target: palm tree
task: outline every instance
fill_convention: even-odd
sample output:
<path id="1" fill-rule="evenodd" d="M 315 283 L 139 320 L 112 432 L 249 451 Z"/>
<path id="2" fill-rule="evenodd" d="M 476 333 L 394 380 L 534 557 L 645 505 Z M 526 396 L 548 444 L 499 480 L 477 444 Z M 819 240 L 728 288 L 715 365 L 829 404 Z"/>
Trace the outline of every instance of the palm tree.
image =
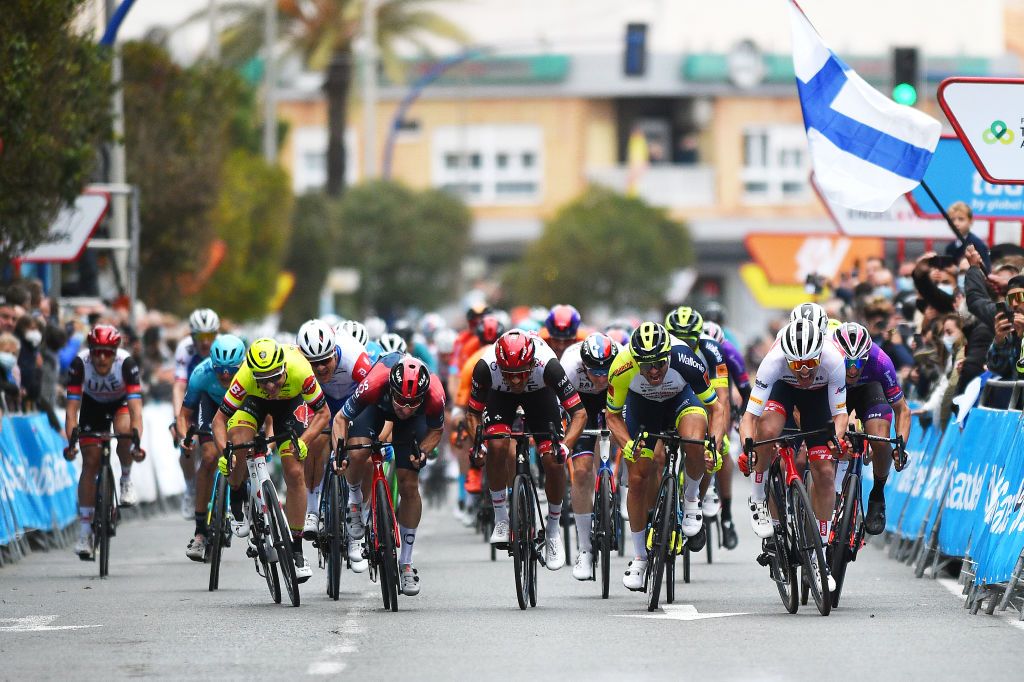
<path id="1" fill-rule="evenodd" d="M 347 110 L 354 63 L 353 43 L 360 33 L 362 14 L 368 5 L 368 0 L 277 0 L 279 34 L 288 51 L 300 55 L 306 67 L 312 70 L 327 70 L 323 87 L 328 105 L 327 194 L 339 196 L 344 189 L 346 173 L 344 133 L 347 125 Z M 429 35 L 464 43 L 467 37 L 458 26 L 424 6 L 438 0 L 377 0 L 377 39 L 384 71 L 393 82 L 402 82 L 403 72 L 396 46 L 404 41 L 426 54 L 431 53 L 423 39 Z M 226 28 L 222 33 L 222 61 L 229 65 L 242 65 L 258 54 L 262 47 L 263 5 L 234 1 L 221 5 L 217 10 Z M 205 16 L 205 10 L 191 17 L 190 21 Z"/>

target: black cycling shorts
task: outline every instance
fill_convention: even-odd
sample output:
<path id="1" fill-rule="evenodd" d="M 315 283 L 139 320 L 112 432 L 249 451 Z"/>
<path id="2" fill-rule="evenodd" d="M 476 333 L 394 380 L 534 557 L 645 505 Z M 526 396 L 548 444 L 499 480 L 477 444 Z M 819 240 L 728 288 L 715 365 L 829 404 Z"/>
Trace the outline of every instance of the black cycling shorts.
<path id="1" fill-rule="evenodd" d="M 827 389 L 802 389 L 781 381 L 775 383 L 764 410 L 784 414 L 787 418 L 786 428 L 798 428 L 802 431 L 813 431 L 828 425 L 832 420 Z M 831 431 L 808 437 L 806 440 L 809 447 L 824 446 L 831 441 Z M 799 411 L 799 424 L 797 425 L 794 415 L 794 409 Z"/>
<path id="2" fill-rule="evenodd" d="M 483 424 L 486 431 L 497 425 L 503 425 L 512 430 L 517 414 L 517 408 L 522 407 L 529 432 L 550 432 L 553 424 L 556 430 L 561 431 L 561 420 L 558 398 L 552 389 L 546 386 L 538 390 L 520 393 L 490 390 L 486 402 Z"/>
<path id="3" fill-rule="evenodd" d="M 100 402 L 88 395 L 82 394 L 79 415 L 79 430 L 96 433 L 110 433 L 115 415 L 121 413 L 128 413 L 127 398 L 106 402 Z"/>
<path id="4" fill-rule="evenodd" d="M 870 382 L 864 384 L 847 387 L 847 404 L 849 413 L 856 412 L 858 418 L 862 421 L 867 421 L 873 419 L 885 419 L 891 422 L 893 417 L 893 410 L 886 399 L 880 382 Z"/>
<path id="5" fill-rule="evenodd" d="M 393 421 L 392 438 L 396 468 L 417 471 L 411 462 L 414 444 L 420 444 L 427 434 L 426 413 L 419 413 L 408 419 Z M 395 419 L 394 414 L 386 413 L 378 405 L 374 404 L 365 407 L 350 425 L 348 433 L 349 438 L 358 437 L 374 439 L 380 434 L 386 421 Z"/>

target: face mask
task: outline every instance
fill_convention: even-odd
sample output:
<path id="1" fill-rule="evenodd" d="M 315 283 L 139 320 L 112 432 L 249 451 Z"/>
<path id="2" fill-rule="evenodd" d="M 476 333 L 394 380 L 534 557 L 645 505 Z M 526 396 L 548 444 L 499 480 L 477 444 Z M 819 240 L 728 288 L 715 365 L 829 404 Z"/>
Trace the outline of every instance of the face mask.
<path id="1" fill-rule="evenodd" d="M 6 370 L 10 370 L 14 366 L 16 362 L 16 357 L 12 353 L 6 352 L 0 352 L 0 366 Z"/>
<path id="2" fill-rule="evenodd" d="M 939 290 L 950 296 L 952 296 L 954 292 L 954 287 L 950 284 L 940 284 L 936 286 Z"/>
<path id="3" fill-rule="evenodd" d="M 891 299 L 894 295 L 894 291 L 892 287 L 887 285 L 877 286 L 873 291 L 873 295 L 883 297 L 887 299 Z"/>
<path id="4" fill-rule="evenodd" d="M 898 277 L 895 282 L 897 290 L 901 292 L 910 291 L 914 291 L 915 289 L 914 283 L 912 277 Z"/>
<path id="5" fill-rule="evenodd" d="M 951 353 L 956 339 L 956 337 L 952 335 L 945 335 L 942 337 L 942 341 L 947 351 Z"/>
<path id="6" fill-rule="evenodd" d="M 26 341 L 34 347 L 39 345 L 42 339 L 42 335 L 40 331 L 34 329 L 26 332 L 25 337 Z"/>
<path id="7" fill-rule="evenodd" d="M 957 276 L 957 285 L 959 289 L 963 290 L 965 286 L 965 274 L 961 274 Z"/>

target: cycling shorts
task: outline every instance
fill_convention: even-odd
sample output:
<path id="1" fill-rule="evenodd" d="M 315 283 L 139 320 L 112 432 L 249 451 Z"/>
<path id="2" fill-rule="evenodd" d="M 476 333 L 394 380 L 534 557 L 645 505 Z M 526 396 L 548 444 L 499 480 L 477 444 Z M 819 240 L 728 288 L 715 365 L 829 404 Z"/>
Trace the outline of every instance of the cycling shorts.
<path id="1" fill-rule="evenodd" d="M 627 393 L 623 416 L 631 438 L 636 438 L 641 428 L 648 432 L 676 431 L 682 418 L 689 414 L 700 414 L 706 418 L 706 413 L 702 403 L 697 397 L 690 386 L 686 386 L 681 392 L 664 401 L 656 401 L 648 399 L 633 391 Z"/>
<path id="2" fill-rule="evenodd" d="M 849 413 L 856 412 L 858 418 L 863 422 L 874 419 L 885 419 L 891 423 L 893 416 L 893 411 L 886 399 L 880 382 L 870 382 L 860 385 L 847 387 L 847 404 Z"/>
<path id="3" fill-rule="evenodd" d="M 82 394 L 79 415 L 79 430 L 98 433 L 110 433 L 115 417 L 119 415 L 128 413 L 127 399 L 123 398 L 109 402 L 101 402 L 94 399 L 90 395 Z M 80 440 L 83 445 L 97 444 L 96 440 L 85 437 Z"/>
<path id="4" fill-rule="evenodd" d="M 832 421 L 832 417 L 827 393 L 827 389 L 800 389 L 781 381 L 775 383 L 765 407 L 765 412 L 772 412 L 786 416 L 786 428 L 798 428 L 803 431 L 811 431 L 824 427 Z M 806 440 L 809 448 L 827 445 L 831 439 L 830 432 L 810 436 Z M 798 419 L 793 410 L 799 412 Z"/>
<path id="5" fill-rule="evenodd" d="M 422 413 L 405 420 L 393 420 L 392 437 L 395 467 L 399 469 L 419 471 L 412 465 L 413 443 L 421 443 L 427 434 L 426 414 Z M 347 433 L 350 439 L 355 437 L 372 439 L 380 434 L 386 421 L 394 419 L 394 415 L 383 410 L 374 403 L 365 407 L 351 424 Z"/>
<path id="6" fill-rule="evenodd" d="M 517 416 L 517 408 L 522 407 L 524 413 L 527 430 L 531 432 L 550 432 L 553 424 L 556 430 L 561 430 L 561 416 L 557 396 L 551 388 L 546 386 L 538 390 L 518 394 L 510 392 L 490 390 L 487 397 L 483 425 L 486 433 L 514 430 Z M 538 447 L 549 439 L 540 439 L 537 443 Z"/>
<path id="7" fill-rule="evenodd" d="M 303 434 L 311 420 L 314 412 L 305 402 L 301 395 L 286 399 L 267 399 L 248 395 L 238 409 L 229 419 L 227 425 L 228 430 L 244 425 L 256 432 L 263 424 L 267 416 L 271 417 L 274 434 L 281 435 L 292 432 L 296 438 Z M 291 454 L 291 448 L 284 448 L 278 452 L 283 456 Z"/>

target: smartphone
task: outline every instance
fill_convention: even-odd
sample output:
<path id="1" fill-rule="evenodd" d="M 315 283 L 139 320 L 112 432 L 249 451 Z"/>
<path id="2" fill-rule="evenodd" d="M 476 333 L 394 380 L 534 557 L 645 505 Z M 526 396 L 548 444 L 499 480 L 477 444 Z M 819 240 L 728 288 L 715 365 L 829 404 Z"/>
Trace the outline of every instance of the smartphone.
<path id="1" fill-rule="evenodd" d="M 1014 320 L 1005 301 L 997 301 L 996 306 L 997 313 L 1001 313 L 1005 318 L 1011 321 Z"/>

